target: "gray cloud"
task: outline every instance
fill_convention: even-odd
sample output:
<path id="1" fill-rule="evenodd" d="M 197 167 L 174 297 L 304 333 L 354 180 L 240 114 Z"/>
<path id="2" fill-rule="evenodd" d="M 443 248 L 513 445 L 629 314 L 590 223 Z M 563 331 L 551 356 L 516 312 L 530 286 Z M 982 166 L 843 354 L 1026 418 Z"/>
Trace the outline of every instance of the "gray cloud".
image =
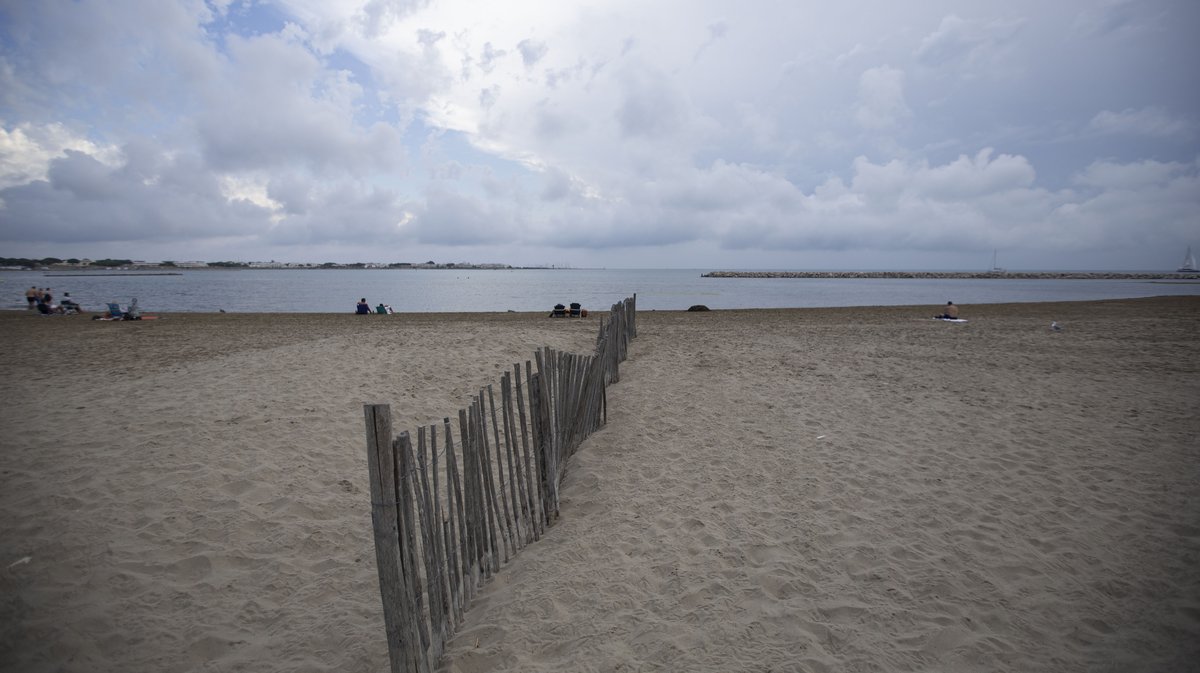
<path id="1" fill-rule="evenodd" d="M 479 61 L 480 67 L 484 72 L 491 72 L 496 66 L 498 61 L 507 55 L 507 51 L 502 49 L 497 48 L 490 42 L 485 42 Z"/>
<path id="2" fill-rule="evenodd" d="M 859 125 L 870 130 L 880 130 L 898 126 L 912 115 L 904 99 L 904 89 L 905 75 L 903 71 L 889 66 L 882 66 L 864 71 L 859 78 L 859 97 L 854 116 Z"/>
<path id="3" fill-rule="evenodd" d="M 263 233 L 269 213 L 263 208 L 243 200 L 227 200 L 209 172 L 193 157 L 150 157 L 145 151 L 133 152 L 134 157 L 119 167 L 109 167 L 82 153 L 68 150 L 63 158 L 53 160 L 47 178 L 0 191 L 4 206 L 0 220 L 0 240 L 14 241 L 29 238 L 54 243 L 155 240 L 183 241 L 194 238 Z"/>
<path id="4" fill-rule="evenodd" d="M 546 201 L 560 201 L 565 199 L 574 192 L 570 176 L 562 171 L 557 169 L 551 169 L 547 171 L 544 180 L 544 187 L 540 198 Z"/>
<path id="5" fill-rule="evenodd" d="M 673 86 L 673 82 L 662 73 L 648 68 L 626 69 L 620 82 L 622 99 L 616 115 L 624 137 L 644 137 L 670 133 L 677 130 L 683 112 L 683 106 Z"/>
<path id="6" fill-rule="evenodd" d="M 525 39 L 518 43 L 517 48 L 521 54 L 524 65 L 528 68 L 533 66 L 543 59 L 549 51 L 548 45 L 543 42 L 530 39 Z"/>
<path id="7" fill-rule="evenodd" d="M 1075 23 L 1075 28 L 1085 34 L 1102 35 L 1130 31 L 1134 32 L 1156 27 L 1164 21 L 1172 10 L 1178 8 L 1178 3 L 1168 0 L 1116 0 L 1090 6 L 1081 11 Z"/>
<path id="8" fill-rule="evenodd" d="M 300 181 L 282 185 L 272 184 L 271 195 L 286 202 L 287 215 L 265 233 L 264 241 L 278 245 L 316 245 L 332 243 L 394 244 L 407 238 L 401 225 L 406 219 L 406 205 L 397 193 L 391 190 L 344 181 L 333 185 L 307 183 Z"/>
<path id="9" fill-rule="evenodd" d="M 721 19 L 708 24 L 706 27 L 708 35 L 708 39 L 700 45 L 693 57 L 693 61 L 699 60 L 704 53 L 712 46 L 724 37 L 729 30 L 729 24 L 725 19 Z"/>
<path id="10" fill-rule="evenodd" d="M 515 233 L 511 215 L 491 201 L 487 201 L 460 193 L 436 184 L 425 195 L 423 203 L 416 205 L 414 209 L 415 218 L 405 229 L 405 236 L 419 243 L 450 246 L 461 246 L 503 242 L 512 240 Z"/>
<path id="11" fill-rule="evenodd" d="M 918 62 L 927 66 L 939 66 L 968 64 L 987 57 L 1016 37 L 1026 21 L 1022 19 L 986 22 L 966 20 L 952 14 L 943 18 L 937 30 L 923 39 L 915 53 Z"/>
<path id="12" fill-rule="evenodd" d="M 1128 108 L 1119 112 L 1104 110 L 1096 114 L 1089 123 L 1089 128 L 1102 133 L 1140 135 L 1160 137 L 1182 136 L 1190 137 L 1195 134 L 1196 122 L 1173 116 L 1161 108 L 1153 106 L 1139 109 Z"/>

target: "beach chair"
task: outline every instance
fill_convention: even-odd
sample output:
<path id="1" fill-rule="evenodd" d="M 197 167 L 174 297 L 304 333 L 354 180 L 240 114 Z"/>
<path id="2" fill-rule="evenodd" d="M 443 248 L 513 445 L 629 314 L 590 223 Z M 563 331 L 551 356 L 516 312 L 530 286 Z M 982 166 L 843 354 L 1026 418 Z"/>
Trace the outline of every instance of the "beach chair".
<path id="1" fill-rule="evenodd" d="M 108 312 L 110 317 L 116 319 L 121 319 L 125 317 L 125 314 L 118 303 L 108 303 Z"/>
<path id="2" fill-rule="evenodd" d="M 556 318 L 567 317 L 566 307 L 561 304 L 556 304 L 553 309 L 549 317 Z"/>
<path id="3" fill-rule="evenodd" d="M 570 303 L 570 317 L 575 317 L 577 318 L 581 316 L 581 303 Z"/>

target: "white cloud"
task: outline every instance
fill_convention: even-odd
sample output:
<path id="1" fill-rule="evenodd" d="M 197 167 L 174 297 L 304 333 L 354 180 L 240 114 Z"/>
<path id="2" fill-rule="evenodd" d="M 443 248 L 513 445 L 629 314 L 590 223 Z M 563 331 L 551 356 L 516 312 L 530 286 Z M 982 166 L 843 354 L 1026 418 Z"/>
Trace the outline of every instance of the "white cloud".
<path id="1" fill-rule="evenodd" d="M 369 0 L 363 4 L 359 16 L 364 33 L 368 36 L 377 36 L 382 34 L 397 22 L 419 10 L 428 6 L 430 0 Z"/>
<path id="2" fill-rule="evenodd" d="M 270 181 L 263 175 L 259 174 L 241 175 L 227 174 L 220 177 L 219 181 L 222 196 L 229 201 L 245 201 L 261 208 L 275 213 L 271 218 L 272 223 L 277 223 L 282 216 L 280 212 L 285 207 L 270 196 Z"/>
<path id="3" fill-rule="evenodd" d="M 329 69 L 305 46 L 303 32 L 290 27 L 280 34 L 250 38 L 228 37 L 228 58 L 221 81 L 205 91 L 205 106 L 194 118 L 207 159 L 217 168 L 240 170 L 305 165 L 318 172 L 333 169 L 361 173 L 393 170 L 404 164 L 405 154 L 399 131 L 386 123 L 358 124 L 355 113 L 364 91 L 347 71 Z"/>
<path id="4" fill-rule="evenodd" d="M 0 123 L 0 188 L 26 184 L 33 181 L 46 179 L 52 159 L 63 157 L 66 150 L 72 150 L 92 156 L 105 163 L 113 163 L 118 160 L 119 152 L 115 147 L 101 147 L 83 137 L 73 134 L 62 123 L 35 124 L 26 122 L 7 129 Z"/>

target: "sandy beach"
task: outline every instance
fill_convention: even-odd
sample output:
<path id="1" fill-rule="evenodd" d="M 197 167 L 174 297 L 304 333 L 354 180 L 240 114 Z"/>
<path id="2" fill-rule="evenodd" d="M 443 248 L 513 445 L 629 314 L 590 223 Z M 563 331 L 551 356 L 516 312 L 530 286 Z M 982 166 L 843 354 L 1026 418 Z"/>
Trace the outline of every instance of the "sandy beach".
<path id="1" fill-rule="evenodd" d="M 568 471 L 559 522 L 484 588 L 448 649 L 442 669 L 459 673 L 491 671 L 1196 671 L 1200 648 L 1200 297 L 962 307 L 967 325 L 928 320 L 939 307 L 639 313 L 637 338 L 608 397 L 608 425 L 586 441 Z M 398 429 L 439 421 L 539 346 L 590 353 L 596 320 L 547 320 L 544 314 L 317 315 L 175 314 L 135 323 L 0 313 L 0 369 L 6 392 L 0 411 L 0 671 L 387 671 L 388 663 L 371 530 L 362 404 L 390 403 Z"/>

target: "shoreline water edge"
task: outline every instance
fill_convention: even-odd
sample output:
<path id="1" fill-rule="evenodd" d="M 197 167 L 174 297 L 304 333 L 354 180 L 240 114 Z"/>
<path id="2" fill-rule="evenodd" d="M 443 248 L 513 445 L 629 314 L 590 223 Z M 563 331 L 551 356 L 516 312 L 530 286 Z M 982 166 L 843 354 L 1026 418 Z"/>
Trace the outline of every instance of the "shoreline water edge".
<path id="1" fill-rule="evenodd" d="M 705 274 L 704 270 L 415 270 L 392 273 L 363 270 L 250 270 L 184 272 L 180 275 L 88 275 L 47 277 L 40 273 L 10 271 L 0 274 L 1 308 L 26 308 L 23 292 L 32 286 L 53 288 L 55 297 L 67 292 L 88 310 L 97 310 L 112 302 L 128 303 L 135 296 L 145 310 L 161 312 L 350 312 L 359 298 L 366 297 L 372 306 L 381 302 L 402 313 L 434 312 L 547 311 L 555 304 L 577 302 L 587 309 L 604 308 L 637 291 L 640 310 L 675 310 L 702 303 L 712 309 L 773 308 L 942 304 L 951 299 L 960 305 L 1039 301 L 1064 301 L 1200 294 L 1200 282 L 1189 276 L 1158 274 L 1035 274 L 959 274 L 932 272 L 893 272 L 882 278 L 875 272 L 708 272 L 741 274 L 735 278 Z"/>

